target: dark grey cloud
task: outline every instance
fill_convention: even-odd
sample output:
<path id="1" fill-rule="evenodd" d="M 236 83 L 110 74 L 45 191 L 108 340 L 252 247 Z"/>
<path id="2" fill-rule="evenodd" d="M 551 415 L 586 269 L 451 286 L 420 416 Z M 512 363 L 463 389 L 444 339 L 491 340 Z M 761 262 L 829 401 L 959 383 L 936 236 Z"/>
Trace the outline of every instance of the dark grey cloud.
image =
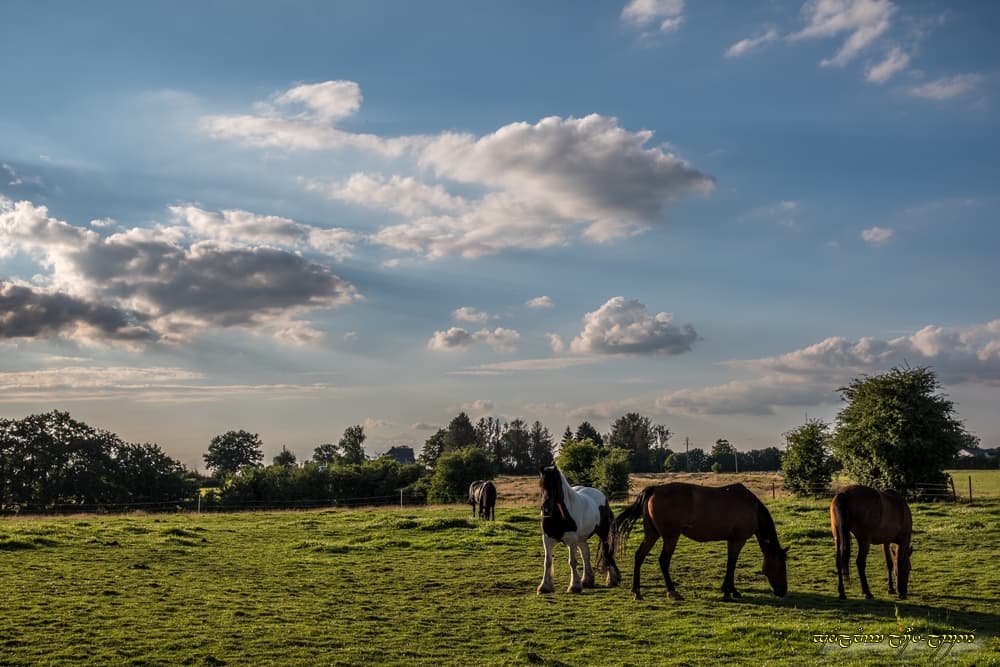
<path id="1" fill-rule="evenodd" d="M 116 307 L 92 303 L 63 293 L 47 292 L 29 287 L 6 282 L 0 284 L 0 338 L 41 338 L 69 334 L 76 337 L 108 339 L 118 341 L 147 341 L 155 339 L 156 335 L 147 325 L 145 316 L 124 311 Z"/>

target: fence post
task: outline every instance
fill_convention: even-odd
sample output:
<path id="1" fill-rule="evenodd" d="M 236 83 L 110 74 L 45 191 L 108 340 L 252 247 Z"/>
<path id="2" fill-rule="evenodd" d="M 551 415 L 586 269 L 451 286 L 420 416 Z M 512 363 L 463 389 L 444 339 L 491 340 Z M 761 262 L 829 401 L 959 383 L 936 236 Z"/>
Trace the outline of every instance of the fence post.
<path id="1" fill-rule="evenodd" d="M 775 483 L 776 482 L 772 481 L 772 499 L 775 499 L 776 497 L 776 488 Z"/>
<path id="2" fill-rule="evenodd" d="M 201 512 L 201 500 L 202 496 L 199 490 L 198 498 L 197 509 L 197 513 L 200 514 Z"/>
<path id="3" fill-rule="evenodd" d="M 403 494 L 403 490 L 401 487 L 400 492 L 400 508 L 403 509 L 404 505 Z"/>
<path id="4" fill-rule="evenodd" d="M 972 479 L 970 474 L 968 478 L 969 491 L 970 505 L 972 502 Z"/>

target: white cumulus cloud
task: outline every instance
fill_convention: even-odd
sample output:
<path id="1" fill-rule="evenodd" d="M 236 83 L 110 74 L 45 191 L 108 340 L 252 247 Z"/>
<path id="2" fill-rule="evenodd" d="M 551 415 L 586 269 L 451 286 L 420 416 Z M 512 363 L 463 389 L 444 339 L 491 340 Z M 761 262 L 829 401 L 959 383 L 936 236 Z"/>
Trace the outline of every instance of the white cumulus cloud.
<path id="1" fill-rule="evenodd" d="M 645 305 L 636 300 L 627 300 L 622 296 L 611 298 L 599 308 L 584 317 L 584 330 L 569 344 L 573 353 L 606 355 L 611 354 L 631 354 L 635 355 L 658 354 L 679 354 L 689 351 L 699 337 L 691 324 L 677 325 L 672 322 L 672 316 L 664 311 L 651 316 Z"/>

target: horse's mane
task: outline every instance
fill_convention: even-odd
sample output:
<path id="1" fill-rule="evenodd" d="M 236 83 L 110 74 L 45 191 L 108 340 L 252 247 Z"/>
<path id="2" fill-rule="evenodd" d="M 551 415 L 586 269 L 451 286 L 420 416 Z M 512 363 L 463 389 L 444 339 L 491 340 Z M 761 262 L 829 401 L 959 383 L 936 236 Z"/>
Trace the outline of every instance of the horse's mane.
<path id="1" fill-rule="evenodd" d="M 781 550 L 775 524 L 771 515 L 764 503 L 756 498 L 757 508 L 757 534 L 758 540 L 762 545 L 766 544 L 770 553 L 775 554 Z"/>

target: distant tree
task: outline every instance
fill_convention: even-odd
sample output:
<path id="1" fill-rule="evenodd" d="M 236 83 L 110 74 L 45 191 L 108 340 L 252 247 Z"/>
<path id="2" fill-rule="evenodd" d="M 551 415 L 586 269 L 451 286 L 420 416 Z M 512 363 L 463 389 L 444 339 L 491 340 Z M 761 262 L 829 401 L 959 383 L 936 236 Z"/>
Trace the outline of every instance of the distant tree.
<path id="1" fill-rule="evenodd" d="M 654 424 L 652 428 L 654 438 L 650 448 L 648 471 L 659 471 L 664 469 L 664 464 L 666 460 L 673 452 L 668 446 L 671 435 L 669 428 L 662 424 Z"/>
<path id="2" fill-rule="evenodd" d="M 560 447 L 564 445 L 569 441 L 574 439 L 573 433 L 569 425 L 567 425 L 561 440 L 560 443 Z"/>
<path id="3" fill-rule="evenodd" d="M 542 425 L 540 421 L 536 420 L 532 425 L 529 434 L 529 450 L 530 464 L 525 472 L 527 473 L 539 467 L 551 465 L 553 461 L 553 442 L 552 437 L 547 428 Z"/>
<path id="4" fill-rule="evenodd" d="M 720 472 L 734 472 L 736 464 L 736 448 L 725 438 L 717 440 L 713 446 L 710 454 L 710 458 L 713 464 L 719 463 L 720 470 L 715 471 L 713 466 L 713 471 Z"/>
<path id="5" fill-rule="evenodd" d="M 575 436 L 575 439 L 579 441 L 587 439 L 591 440 L 596 445 L 600 447 L 605 444 L 601 435 L 589 421 L 583 421 L 577 428 Z"/>
<path id="6" fill-rule="evenodd" d="M 927 367 L 894 369 L 882 374 L 863 378 L 855 378 L 849 385 L 838 390 L 848 405 L 839 412 L 832 444 L 835 453 L 850 476 L 859 483 L 879 488 L 892 488 L 909 495 L 915 495 L 921 483 L 943 484 L 947 478 L 943 470 L 963 447 L 973 443 L 976 438 L 967 432 L 955 414 L 954 404 L 939 393 L 940 386 L 934 373 Z"/>
<path id="7" fill-rule="evenodd" d="M 776 447 L 773 446 L 762 449 L 756 450 L 751 450 L 739 453 L 739 466 L 741 471 L 776 471 L 781 469 L 781 451 Z"/>
<path id="8" fill-rule="evenodd" d="M 346 464 L 361 464 L 367 460 L 363 444 L 366 438 L 363 426 L 359 425 L 355 425 L 347 427 L 338 443 L 338 447 L 340 454 L 340 462 Z"/>
<path id="9" fill-rule="evenodd" d="M 337 445 L 333 443 L 325 443 L 316 447 L 313 454 L 312 461 L 317 464 L 322 465 L 331 465 L 339 461 L 340 453 Z"/>
<path id="10" fill-rule="evenodd" d="M 445 429 L 439 429 L 426 440 L 419 458 L 420 462 L 427 468 L 433 469 L 437 461 L 444 452 L 445 448 L 447 432 Z"/>
<path id="11" fill-rule="evenodd" d="M 530 435 L 525 422 L 519 418 L 511 421 L 501 439 L 501 469 L 509 473 L 521 475 L 530 473 L 533 469 L 532 463 Z"/>
<path id="12" fill-rule="evenodd" d="M 687 451 L 686 462 L 686 470 L 689 472 L 706 472 L 709 468 L 710 460 L 708 455 L 700 448 L 694 448 Z"/>
<path id="13" fill-rule="evenodd" d="M 207 468 L 214 471 L 217 476 L 223 476 L 233 474 L 245 466 L 259 465 L 263 461 L 262 442 L 258 434 L 242 430 L 232 430 L 216 436 L 211 441 L 208 450 L 203 457 Z"/>
<path id="14" fill-rule="evenodd" d="M 429 486 L 428 500 L 433 503 L 452 503 L 461 501 L 467 498 L 469 484 L 478 479 L 493 479 L 492 464 L 486 452 L 481 447 L 468 447 L 446 452 L 438 458 Z"/>
<path id="15" fill-rule="evenodd" d="M 491 416 L 480 418 L 475 427 L 476 439 L 480 446 L 489 453 L 495 466 L 500 466 L 502 457 L 501 446 L 502 438 L 509 425 L 503 420 Z"/>
<path id="16" fill-rule="evenodd" d="M 445 451 L 452 450 L 461 449 L 466 447 L 480 445 L 476 431 L 465 411 L 461 413 L 451 420 L 446 430 L 447 432 L 445 439 Z"/>
<path id="17" fill-rule="evenodd" d="M 297 459 L 294 453 L 290 451 L 283 445 L 281 452 L 272 458 L 273 465 L 285 467 L 293 467 L 297 464 Z"/>
<path id="18" fill-rule="evenodd" d="M 672 453 L 666 457 L 663 466 L 663 470 L 666 472 L 684 472 L 687 468 L 687 456 L 683 451 L 678 453 Z"/>
<path id="19" fill-rule="evenodd" d="M 629 413 L 613 421 L 611 428 L 611 432 L 605 446 L 622 448 L 630 452 L 632 471 L 641 472 L 649 471 L 651 467 L 651 460 L 650 451 L 656 440 L 656 433 L 650 419 L 637 413 Z"/>
<path id="20" fill-rule="evenodd" d="M 593 486 L 594 465 L 602 450 L 589 439 L 579 440 L 574 439 L 562 446 L 556 460 L 556 465 L 573 485 L 578 484 L 588 486 Z"/>
<path id="21" fill-rule="evenodd" d="M 593 462 L 591 477 L 594 486 L 604 492 L 608 498 L 618 500 L 627 500 L 629 489 L 629 454 L 625 450 L 617 448 L 608 448 Z"/>
<path id="22" fill-rule="evenodd" d="M 785 434 L 786 444 L 786 452 L 781 466 L 785 477 L 784 486 L 796 496 L 808 496 L 824 494 L 828 491 L 833 472 L 829 453 L 830 439 L 829 426 L 821 419 L 807 419 L 805 424 Z"/>

